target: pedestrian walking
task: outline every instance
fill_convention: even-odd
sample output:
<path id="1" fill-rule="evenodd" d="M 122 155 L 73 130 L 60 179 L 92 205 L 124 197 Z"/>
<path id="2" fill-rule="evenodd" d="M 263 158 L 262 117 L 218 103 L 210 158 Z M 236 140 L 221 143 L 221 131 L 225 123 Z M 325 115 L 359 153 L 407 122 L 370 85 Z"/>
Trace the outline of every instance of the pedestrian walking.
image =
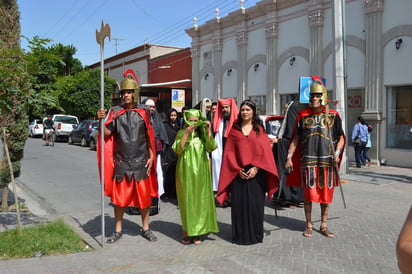
<path id="1" fill-rule="evenodd" d="M 369 149 L 372 147 L 371 138 L 371 133 L 373 129 L 374 128 L 370 125 L 366 123 L 366 124 L 368 131 L 367 135 L 368 135 L 367 143 L 363 148 L 361 151 L 361 153 L 363 161 L 364 164 L 370 166 L 372 165 L 372 162 L 368 154 Z"/>
<path id="2" fill-rule="evenodd" d="M 362 116 L 358 116 L 357 121 L 357 122 L 354 126 L 352 132 L 352 143 L 354 146 L 356 163 L 356 167 L 361 168 L 362 164 L 366 161 L 363 158 L 362 152 L 368 141 L 368 130 L 364 119 Z"/>

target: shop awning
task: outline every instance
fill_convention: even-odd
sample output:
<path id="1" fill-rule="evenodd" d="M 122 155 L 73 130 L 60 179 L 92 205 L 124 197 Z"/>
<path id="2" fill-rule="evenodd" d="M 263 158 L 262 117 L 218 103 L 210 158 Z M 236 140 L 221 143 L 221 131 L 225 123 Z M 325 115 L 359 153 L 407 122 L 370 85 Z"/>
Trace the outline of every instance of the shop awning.
<path id="1" fill-rule="evenodd" d="M 173 81 L 167 82 L 156 83 L 146 84 L 141 84 L 141 87 L 162 87 L 177 88 L 181 88 L 182 86 L 189 87 L 191 86 L 189 85 L 181 85 L 184 83 L 191 83 L 192 80 L 190 79 L 184 79 L 182 80 Z"/>

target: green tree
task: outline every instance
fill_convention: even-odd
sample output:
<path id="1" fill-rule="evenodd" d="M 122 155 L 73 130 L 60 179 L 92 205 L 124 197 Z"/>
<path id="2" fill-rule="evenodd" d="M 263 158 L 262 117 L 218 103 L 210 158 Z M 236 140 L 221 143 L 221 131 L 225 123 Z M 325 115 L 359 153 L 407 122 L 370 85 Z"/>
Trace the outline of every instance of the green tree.
<path id="1" fill-rule="evenodd" d="M 83 69 L 80 61 L 76 58 L 74 58 L 75 53 L 76 55 L 77 49 L 72 45 L 66 46 L 60 43 L 53 45 L 49 48 L 50 52 L 60 57 L 62 61 L 58 64 L 57 65 L 58 71 L 58 75 L 61 76 L 66 76 L 75 74 Z"/>
<path id="2" fill-rule="evenodd" d="M 40 38 L 36 36 L 32 40 L 28 40 L 29 50 L 24 56 L 27 66 L 27 70 L 32 86 L 29 104 L 29 118 L 31 119 L 44 116 L 46 113 L 59 112 L 63 111 L 59 104 L 58 97 L 56 90 L 58 71 L 58 65 L 63 62 L 60 57 L 49 50 L 46 46 L 51 40 L 46 38 Z"/>
<path id="3" fill-rule="evenodd" d="M 95 117 L 96 113 L 100 106 L 100 70 L 94 70 L 86 69 L 72 76 L 68 76 L 58 79 L 57 84 L 57 90 L 59 97 L 60 104 L 66 113 L 78 116 L 81 119 L 85 119 Z M 111 93 L 113 92 L 116 82 L 116 80 L 105 75 L 105 107 L 109 109 L 111 101 Z"/>
<path id="4" fill-rule="evenodd" d="M 19 10 L 16 1 L 10 0 L 0 0 L 0 125 L 1 129 L 0 133 L 3 144 L 3 157 L 0 163 L 0 185 L 3 189 L 2 206 L 3 211 L 8 209 L 8 185 L 11 180 L 11 175 L 5 149 L 5 139 L 8 148 L 14 177 L 18 177 L 20 173 L 20 161 L 23 156 L 25 142 L 28 136 L 27 130 L 28 126 L 28 120 L 26 110 L 29 94 L 29 83 L 25 67 L 25 63 L 19 42 L 20 38 Z"/>

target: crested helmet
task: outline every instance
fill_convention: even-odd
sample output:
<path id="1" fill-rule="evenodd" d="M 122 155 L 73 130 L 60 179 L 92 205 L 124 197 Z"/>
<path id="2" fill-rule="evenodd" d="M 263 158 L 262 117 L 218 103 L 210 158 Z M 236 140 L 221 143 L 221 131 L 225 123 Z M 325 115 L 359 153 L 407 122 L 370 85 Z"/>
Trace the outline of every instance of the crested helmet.
<path id="1" fill-rule="evenodd" d="M 134 79 L 126 77 L 121 83 L 120 87 L 120 91 L 127 90 L 133 90 L 133 101 L 136 103 L 138 103 L 139 93 L 139 88 L 137 83 Z"/>
<path id="2" fill-rule="evenodd" d="M 321 105 L 326 106 L 328 103 L 328 96 L 327 91 L 324 85 L 319 81 L 316 81 L 311 85 L 310 90 L 310 96 L 313 94 L 321 94 Z"/>

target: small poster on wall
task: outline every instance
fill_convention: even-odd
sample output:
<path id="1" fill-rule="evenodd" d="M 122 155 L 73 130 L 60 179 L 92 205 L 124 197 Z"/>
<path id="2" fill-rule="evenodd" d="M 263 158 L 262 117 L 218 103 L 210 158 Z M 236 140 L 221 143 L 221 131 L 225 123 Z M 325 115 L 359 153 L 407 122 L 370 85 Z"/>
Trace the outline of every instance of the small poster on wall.
<path id="1" fill-rule="evenodd" d="M 172 89 L 172 108 L 176 109 L 179 112 L 181 112 L 183 107 L 185 104 L 185 90 L 181 89 Z"/>

